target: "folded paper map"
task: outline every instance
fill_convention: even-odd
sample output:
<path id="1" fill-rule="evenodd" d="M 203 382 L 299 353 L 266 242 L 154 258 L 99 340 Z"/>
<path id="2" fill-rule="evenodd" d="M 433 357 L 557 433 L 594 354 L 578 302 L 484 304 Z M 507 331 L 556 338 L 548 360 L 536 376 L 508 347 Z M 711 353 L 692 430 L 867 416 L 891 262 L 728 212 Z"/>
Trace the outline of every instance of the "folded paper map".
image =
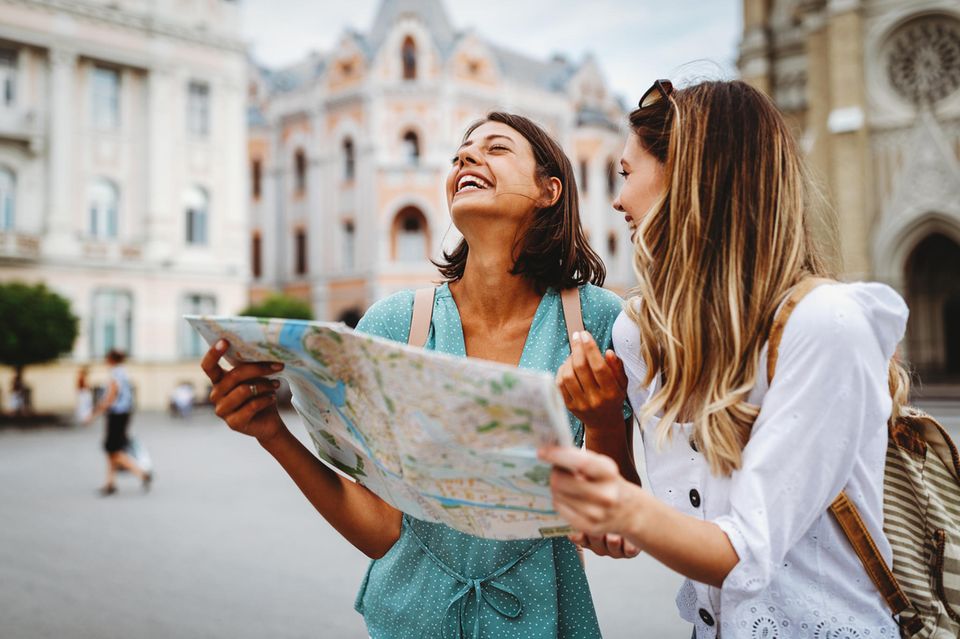
<path id="1" fill-rule="evenodd" d="M 231 345 L 224 358 L 235 364 L 242 361 L 282 361 L 286 366 L 281 374 L 292 388 L 294 408 L 299 412 L 321 459 L 362 484 L 399 510 L 422 520 L 443 523 L 468 534 L 493 539 L 521 539 L 565 534 L 571 531 L 554 511 L 549 488 L 549 466 L 536 459 L 536 448 L 547 443 L 572 445 L 569 418 L 551 375 L 470 358 L 459 358 L 357 333 L 340 324 L 274 319 L 186 316 L 187 321 L 211 344 L 224 337 Z"/>

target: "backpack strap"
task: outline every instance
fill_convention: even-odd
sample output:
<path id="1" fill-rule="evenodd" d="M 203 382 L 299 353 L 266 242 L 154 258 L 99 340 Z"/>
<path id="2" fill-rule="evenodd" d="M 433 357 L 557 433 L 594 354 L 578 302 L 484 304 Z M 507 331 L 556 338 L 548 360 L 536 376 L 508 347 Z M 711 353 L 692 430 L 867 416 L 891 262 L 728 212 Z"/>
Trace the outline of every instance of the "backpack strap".
<path id="1" fill-rule="evenodd" d="M 572 345 L 573 340 L 572 337 L 575 332 L 585 331 L 583 322 L 579 288 L 575 287 L 562 290 L 560 294 L 562 306 L 569 341 Z"/>
<path id="2" fill-rule="evenodd" d="M 412 346 L 425 347 L 428 338 L 432 317 L 436 289 L 431 287 L 419 289 L 415 291 L 414 303 L 409 335 L 408 344 Z"/>
<path id="3" fill-rule="evenodd" d="M 871 580 L 883 598 L 894 617 L 913 607 L 880 552 L 855 506 L 845 493 L 841 492 L 830 505 L 829 509 L 856 553 Z M 829 279 L 810 277 L 803 280 L 793 287 L 778 311 L 770 331 L 767 353 L 767 373 L 768 383 L 772 382 L 778 358 L 778 351 L 789 316 L 804 297 L 818 286 L 833 282 Z M 900 618 L 898 623 L 907 636 L 913 636 L 923 628 L 923 623 L 918 614 Z"/>

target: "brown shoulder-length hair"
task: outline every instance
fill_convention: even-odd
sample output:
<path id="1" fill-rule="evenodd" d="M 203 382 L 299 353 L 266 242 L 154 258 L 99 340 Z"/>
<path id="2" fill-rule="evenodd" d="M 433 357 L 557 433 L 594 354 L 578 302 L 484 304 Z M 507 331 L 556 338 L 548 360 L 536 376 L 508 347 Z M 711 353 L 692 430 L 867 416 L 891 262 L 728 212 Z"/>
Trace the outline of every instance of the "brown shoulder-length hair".
<path id="1" fill-rule="evenodd" d="M 571 163 L 561 147 L 539 126 L 526 117 L 503 112 L 491 112 L 485 118 L 474 123 L 463 134 L 464 143 L 476 128 L 487 122 L 497 122 L 509 126 L 525 138 L 531 145 L 536 163 L 536 177 L 542 183 L 552 176 L 558 178 L 562 186 L 560 197 L 554 205 L 534 211 L 529 222 L 520 231 L 514 243 L 514 263 L 510 274 L 523 276 L 541 293 L 548 288 L 565 289 L 589 283 L 602 287 L 606 274 L 602 261 L 589 245 L 580 223 L 579 202 L 575 176 Z M 433 261 L 447 282 L 456 281 L 463 277 L 469 249 L 464 239 L 450 253 L 444 252 L 442 260 Z"/>

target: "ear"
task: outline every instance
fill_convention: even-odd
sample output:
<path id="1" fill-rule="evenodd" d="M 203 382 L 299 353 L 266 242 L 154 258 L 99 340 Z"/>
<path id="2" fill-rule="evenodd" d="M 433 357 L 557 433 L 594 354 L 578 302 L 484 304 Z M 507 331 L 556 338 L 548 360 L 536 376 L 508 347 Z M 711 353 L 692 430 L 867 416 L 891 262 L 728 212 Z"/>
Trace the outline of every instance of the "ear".
<path id="1" fill-rule="evenodd" d="M 562 195 L 563 187 L 562 183 L 558 177 L 550 177 L 545 180 L 542 191 L 544 199 L 541 203 L 543 208 L 547 208 L 556 204 Z"/>

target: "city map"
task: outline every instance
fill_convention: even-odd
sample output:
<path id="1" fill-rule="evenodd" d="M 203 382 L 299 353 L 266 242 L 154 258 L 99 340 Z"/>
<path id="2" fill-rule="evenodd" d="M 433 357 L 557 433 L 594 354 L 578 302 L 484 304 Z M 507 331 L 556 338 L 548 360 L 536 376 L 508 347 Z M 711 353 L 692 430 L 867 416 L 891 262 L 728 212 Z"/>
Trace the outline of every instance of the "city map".
<path id="1" fill-rule="evenodd" d="M 292 388 L 293 402 L 321 459 L 367 488 L 398 509 L 418 519 L 446 524 L 467 534 L 494 539 L 522 539 L 567 534 L 571 530 L 554 512 L 549 489 L 550 467 L 536 459 L 536 448 L 547 443 L 573 445 L 564 403 L 550 375 L 471 358 L 454 357 L 355 332 L 341 324 L 243 317 L 185 316 L 210 345 L 224 337 L 231 345 L 224 357 L 233 364 L 243 361 L 280 361 L 286 365 L 281 374 Z"/>

